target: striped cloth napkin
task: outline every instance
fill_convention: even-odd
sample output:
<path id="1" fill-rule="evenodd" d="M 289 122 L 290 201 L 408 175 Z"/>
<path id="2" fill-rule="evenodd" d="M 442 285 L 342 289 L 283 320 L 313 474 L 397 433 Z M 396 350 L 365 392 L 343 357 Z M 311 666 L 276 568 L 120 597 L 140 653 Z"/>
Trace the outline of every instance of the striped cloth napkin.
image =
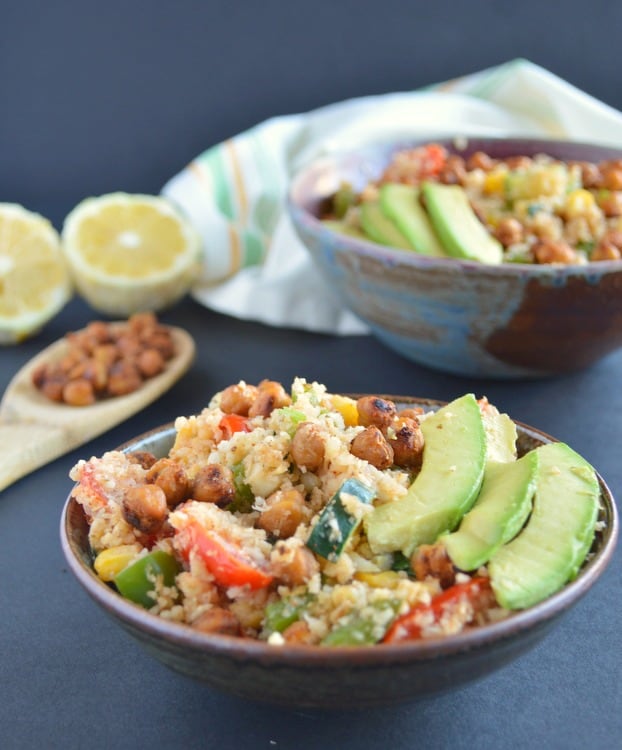
<path id="1" fill-rule="evenodd" d="M 204 238 L 204 258 L 201 275 L 192 290 L 193 297 L 208 308 L 240 318 L 272 325 L 338 334 L 366 334 L 366 325 L 343 307 L 326 286 L 294 232 L 283 205 L 290 178 L 302 165 L 319 156 L 352 149 L 369 141 L 425 135 L 497 135 L 540 135 L 622 146 L 622 114 L 538 66 L 522 59 L 413 92 L 364 97 L 326 106 L 307 113 L 272 118 L 205 151 L 165 185 L 161 193 L 181 206 Z"/>

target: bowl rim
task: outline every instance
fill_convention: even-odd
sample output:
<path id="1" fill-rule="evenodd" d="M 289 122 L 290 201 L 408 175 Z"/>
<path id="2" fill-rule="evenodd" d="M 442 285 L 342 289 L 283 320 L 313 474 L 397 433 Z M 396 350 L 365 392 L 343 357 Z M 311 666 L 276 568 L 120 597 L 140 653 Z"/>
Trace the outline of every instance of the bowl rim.
<path id="1" fill-rule="evenodd" d="M 618 540 L 619 518 L 613 494 L 600 474 L 596 471 L 601 491 L 601 506 L 608 523 L 602 531 L 602 542 L 597 552 L 583 564 L 576 578 L 554 594 L 528 609 L 515 611 L 508 618 L 469 629 L 458 634 L 425 640 L 368 646 L 349 646 L 325 647 L 299 644 L 275 645 L 249 638 L 203 633 L 192 629 L 189 625 L 166 620 L 125 599 L 99 578 L 92 567 L 88 567 L 77 552 L 77 543 L 72 539 L 69 520 L 71 508 L 83 509 L 72 496 L 73 487 L 64 504 L 60 519 L 60 535 L 61 547 L 70 570 L 92 599 L 124 624 L 151 636 L 191 650 L 245 660 L 252 659 L 278 666 L 341 666 L 346 665 L 370 666 L 413 661 L 425 661 L 486 647 L 495 643 L 513 639 L 517 635 L 554 620 L 582 598 L 601 576 L 611 561 Z M 176 433 L 173 421 L 140 434 L 112 450 L 128 451 L 150 438 L 172 436 Z M 520 434 L 541 442 L 558 442 L 555 437 L 514 419 Z M 434 399 L 384 395 L 400 403 L 414 403 L 438 408 L 448 402 Z"/>
<path id="2" fill-rule="evenodd" d="M 382 150 L 389 154 L 403 148 L 413 147 L 432 142 L 450 146 L 462 140 L 480 143 L 500 144 L 506 142 L 514 144 L 518 147 L 531 145 L 540 147 L 589 149 L 600 153 L 602 158 L 622 158 L 622 149 L 611 145 L 572 140 L 541 137 L 505 136 L 493 136 L 433 134 L 428 137 L 416 136 L 394 140 L 376 139 L 354 150 L 341 150 L 319 156 L 306 163 L 294 172 L 287 190 L 285 200 L 286 208 L 295 226 L 310 231 L 326 242 L 337 237 L 336 249 L 378 259 L 389 265 L 407 265 L 422 269 L 445 269 L 468 274 L 484 271 L 491 275 L 550 277 L 553 284 L 555 278 L 573 276 L 592 276 L 596 279 L 604 274 L 622 270 L 622 259 L 591 262 L 580 265 L 565 265 L 516 263 L 484 264 L 478 261 L 449 257 L 426 256 L 413 251 L 383 245 L 336 232 L 325 225 L 307 208 L 301 194 L 305 187 L 310 188 L 327 169 L 338 170 L 346 161 L 357 161 L 363 164 L 366 156 Z M 320 200 L 329 195 L 307 189 Z"/>

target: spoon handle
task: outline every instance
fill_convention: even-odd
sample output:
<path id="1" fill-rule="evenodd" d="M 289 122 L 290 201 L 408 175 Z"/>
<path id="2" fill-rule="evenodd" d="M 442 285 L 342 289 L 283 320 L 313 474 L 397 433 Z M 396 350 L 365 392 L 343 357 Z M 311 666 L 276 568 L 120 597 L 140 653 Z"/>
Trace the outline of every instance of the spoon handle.
<path id="1" fill-rule="evenodd" d="M 63 441 L 64 433 L 63 428 L 29 422 L 20 422 L 0 421 L 0 491 L 27 474 L 66 452 L 66 445 Z"/>

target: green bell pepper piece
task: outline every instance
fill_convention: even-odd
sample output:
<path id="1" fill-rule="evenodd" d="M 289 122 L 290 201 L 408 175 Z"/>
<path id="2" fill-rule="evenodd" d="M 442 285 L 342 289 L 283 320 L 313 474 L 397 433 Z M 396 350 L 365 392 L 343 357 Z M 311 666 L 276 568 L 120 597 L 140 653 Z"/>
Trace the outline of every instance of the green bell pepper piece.
<path id="1" fill-rule="evenodd" d="M 115 576 L 114 581 L 115 585 L 122 596 L 148 609 L 155 605 L 155 599 L 150 594 L 154 589 L 154 583 L 157 576 L 162 576 L 164 585 L 173 586 L 177 574 L 180 570 L 179 562 L 171 555 L 161 550 L 157 550 L 144 556 L 125 568 Z"/>
<path id="2" fill-rule="evenodd" d="M 381 640 L 393 621 L 399 607 L 399 601 L 387 600 L 372 605 L 377 611 L 385 613 L 384 622 L 373 616 L 364 616 L 360 614 L 352 614 L 344 624 L 335 628 L 321 641 L 321 645 L 330 646 L 349 646 L 372 645 Z"/>
<path id="3" fill-rule="evenodd" d="M 274 632 L 282 632 L 293 623 L 299 620 L 307 606 L 313 597 L 308 594 L 301 596 L 294 596 L 286 599 L 278 600 L 267 605 L 264 614 L 264 618 L 263 635 L 268 636 Z"/>
<path id="4" fill-rule="evenodd" d="M 227 507 L 228 512 L 237 512 L 246 513 L 251 512 L 255 497 L 250 487 L 246 482 L 243 463 L 241 462 L 232 466 L 233 479 L 236 491 L 235 498 Z"/>

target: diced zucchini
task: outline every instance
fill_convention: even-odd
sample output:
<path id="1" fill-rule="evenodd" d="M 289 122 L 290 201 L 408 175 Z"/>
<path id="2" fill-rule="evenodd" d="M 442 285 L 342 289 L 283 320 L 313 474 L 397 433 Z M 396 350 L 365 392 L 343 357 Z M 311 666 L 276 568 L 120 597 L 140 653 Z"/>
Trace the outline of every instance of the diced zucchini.
<path id="1" fill-rule="evenodd" d="M 369 505 L 375 497 L 375 492 L 354 477 L 346 480 L 338 491 L 329 501 L 323 510 L 307 541 L 307 546 L 315 553 L 331 561 L 337 560 L 354 532 L 362 520 L 361 514 L 351 513 L 345 508 L 351 500 Z"/>

